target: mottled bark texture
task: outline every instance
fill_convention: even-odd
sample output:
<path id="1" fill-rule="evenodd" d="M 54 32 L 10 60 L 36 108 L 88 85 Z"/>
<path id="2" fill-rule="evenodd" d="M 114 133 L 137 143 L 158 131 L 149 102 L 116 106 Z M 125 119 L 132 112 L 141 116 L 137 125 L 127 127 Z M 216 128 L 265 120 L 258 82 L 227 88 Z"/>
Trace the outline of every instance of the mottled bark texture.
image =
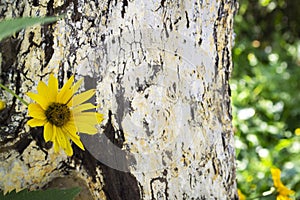
<path id="1" fill-rule="evenodd" d="M 30 128 L 25 124 L 28 119 L 26 107 L 2 90 L 1 98 L 7 101 L 7 108 L 0 113 L 0 188 L 6 192 L 15 189 L 28 188 L 32 190 L 40 188 L 55 187 L 71 187 L 77 184 L 84 188 L 80 199 L 109 199 L 113 200 L 158 199 L 236 199 L 235 164 L 234 160 L 233 135 L 231 123 L 230 90 L 228 82 L 232 68 L 231 55 L 233 27 L 233 15 L 236 8 L 236 0 L 150 0 L 144 1 L 140 0 L 29 0 L 23 1 L 7 0 L 0 3 L 0 19 L 24 16 L 49 16 L 67 13 L 66 18 L 55 23 L 28 28 L 1 42 L 0 49 L 0 60 L 1 82 L 29 101 L 24 94 L 28 91 L 35 91 L 39 80 L 47 81 L 49 73 L 53 72 L 57 74 L 61 86 L 71 74 L 76 73 L 76 78 L 85 77 L 84 85 L 81 89 L 97 88 L 97 94 L 92 102 L 100 105 L 99 111 L 105 114 L 105 119 L 96 136 L 82 136 L 87 151 L 82 151 L 74 146 L 74 154 L 70 159 L 63 154 L 54 154 L 50 143 L 45 143 L 42 136 L 43 128 Z"/>

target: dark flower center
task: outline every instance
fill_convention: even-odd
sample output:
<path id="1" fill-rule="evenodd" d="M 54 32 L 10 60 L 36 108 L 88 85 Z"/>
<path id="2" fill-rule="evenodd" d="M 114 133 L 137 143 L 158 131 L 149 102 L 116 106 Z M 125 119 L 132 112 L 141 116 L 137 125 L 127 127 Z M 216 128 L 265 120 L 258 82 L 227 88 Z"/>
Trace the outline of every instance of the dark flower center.
<path id="1" fill-rule="evenodd" d="M 70 114 L 71 116 L 70 110 L 67 105 L 59 103 L 52 103 L 52 104 L 48 106 L 47 110 L 45 112 L 46 117 L 49 122 L 54 125 L 58 127 L 61 127 L 67 123 L 70 119 Z"/>

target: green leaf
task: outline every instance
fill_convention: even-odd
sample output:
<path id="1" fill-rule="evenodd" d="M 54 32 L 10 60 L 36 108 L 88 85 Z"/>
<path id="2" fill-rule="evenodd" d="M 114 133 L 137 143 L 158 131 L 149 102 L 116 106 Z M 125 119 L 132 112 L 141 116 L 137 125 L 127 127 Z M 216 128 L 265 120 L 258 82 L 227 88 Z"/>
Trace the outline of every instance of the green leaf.
<path id="1" fill-rule="evenodd" d="M 283 149 L 288 147 L 292 145 L 293 141 L 289 139 L 281 139 L 277 145 L 275 146 L 275 150 L 279 152 L 280 151 Z"/>
<path id="2" fill-rule="evenodd" d="M 54 200 L 59 199 L 68 200 L 72 200 L 74 199 L 76 195 L 78 195 L 81 189 L 77 187 L 69 189 L 50 189 L 42 191 L 42 190 L 33 191 L 29 191 L 25 189 L 19 192 L 13 191 L 5 195 L 2 194 L 4 193 L 0 193 L 0 199 L 3 200 Z"/>
<path id="3" fill-rule="evenodd" d="M 37 24 L 42 24 L 47 23 L 54 22 L 61 18 L 63 16 L 60 16 L 56 17 L 27 17 L 19 18 L 4 20 L 0 22 L 0 41 L 5 38 L 24 28 Z"/>

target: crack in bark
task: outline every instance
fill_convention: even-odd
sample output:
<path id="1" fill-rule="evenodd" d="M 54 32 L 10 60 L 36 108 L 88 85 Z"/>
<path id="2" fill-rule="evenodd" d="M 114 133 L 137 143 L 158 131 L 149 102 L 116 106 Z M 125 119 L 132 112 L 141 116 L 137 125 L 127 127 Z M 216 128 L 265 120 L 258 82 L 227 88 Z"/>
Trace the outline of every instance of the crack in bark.
<path id="1" fill-rule="evenodd" d="M 122 5 L 121 16 L 123 19 L 126 12 L 125 6 L 126 7 L 128 7 L 128 0 L 122 0 Z"/>
<path id="2" fill-rule="evenodd" d="M 150 181 L 151 197 L 152 200 L 156 200 L 156 198 L 155 198 L 159 193 L 159 192 L 163 192 L 165 199 L 167 200 L 169 196 L 168 191 L 168 182 L 166 178 L 164 177 L 155 177 L 157 178 L 152 178 Z M 155 194 L 155 191 L 154 186 L 155 182 L 156 182 L 159 181 L 159 182 L 164 184 L 164 188 L 159 188 L 163 190 L 161 191 L 162 190 L 157 191 L 158 193 Z M 163 172 L 166 173 L 166 170 Z M 160 195 L 159 197 L 161 197 Z"/>
<path id="3" fill-rule="evenodd" d="M 188 13 L 189 12 L 185 11 L 186 21 L 186 27 L 189 28 L 190 27 L 189 22 L 190 24 L 189 20 Z"/>
<path id="4" fill-rule="evenodd" d="M 213 31 L 213 35 L 215 47 L 216 52 L 217 52 L 219 51 L 217 51 L 218 49 L 218 34 L 217 36 L 218 31 L 218 27 L 217 20 L 214 25 Z M 215 62 L 215 76 L 214 78 L 216 82 L 217 79 L 218 72 L 219 60 L 219 54 L 217 53 L 216 55 Z"/>

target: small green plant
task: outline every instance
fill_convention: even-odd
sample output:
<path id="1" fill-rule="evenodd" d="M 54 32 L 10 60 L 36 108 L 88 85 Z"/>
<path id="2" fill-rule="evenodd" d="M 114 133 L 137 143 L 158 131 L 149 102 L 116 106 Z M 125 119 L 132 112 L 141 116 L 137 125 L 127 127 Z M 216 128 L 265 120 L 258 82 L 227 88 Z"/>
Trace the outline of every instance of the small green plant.
<path id="1" fill-rule="evenodd" d="M 2 193 L 0 193 L 0 199 L 3 200 L 57 200 L 61 199 L 66 200 L 73 200 L 79 193 L 81 189 L 77 187 L 76 188 L 66 189 L 51 189 L 45 190 L 29 191 L 26 189 L 19 192 L 13 191 L 5 195 Z"/>
<path id="2" fill-rule="evenodd" d="M 56 17 L 31 17 L 17 18 L 4 20 L 0 22 L 0 41 L 9 36 L 10 36 L 16 32 L 27 27 L 32 26 L 37 24 L 41 24 L 54 22 L 61 18 L 63 16 L 60 16 Z"/>

